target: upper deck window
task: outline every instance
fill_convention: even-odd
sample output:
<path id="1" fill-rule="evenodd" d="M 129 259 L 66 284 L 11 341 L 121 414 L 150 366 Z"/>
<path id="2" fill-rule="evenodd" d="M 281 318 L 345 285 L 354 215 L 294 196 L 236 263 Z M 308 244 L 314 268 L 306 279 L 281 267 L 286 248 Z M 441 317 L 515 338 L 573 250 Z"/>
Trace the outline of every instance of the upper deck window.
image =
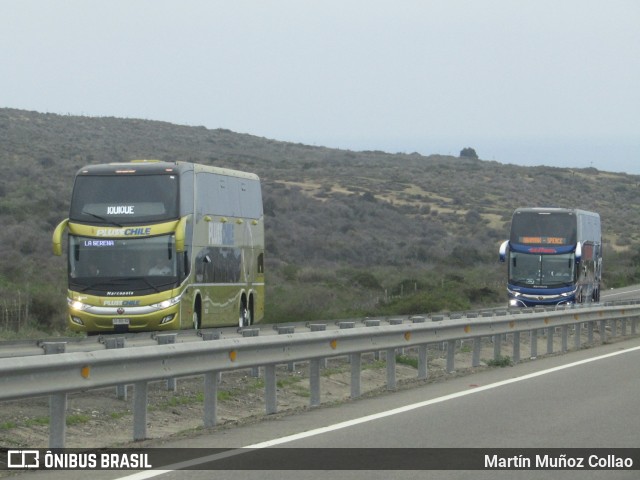
<path id="1" fill-rule="evenodd" d="M 196 182 L 197 194 L 197 211 L 198 217 L 208 214 L 256 219 L 262 218 L 263 212 L 260 183 L 256 180 L 203 172 L 198 174 Z"/>
<path id="2" fill-rule="evenodd" d="M 517 244 L 540 245 L 549 245 L 558 246 L 575 245 L 577 238 L 577 223 L 575 214 L 567 212 L 517 212 L 513 217 L 512 221 L 510 242 Z"/>
<path id="3" fill-rule="evenodd" d="M 88 223 L 129 224 L 136 224 L 174 219 L 178 218 L 178 176 L 174 174 L 132 175 L 78 175 L 74 185 L 70 211 L 70 220 Z"/>

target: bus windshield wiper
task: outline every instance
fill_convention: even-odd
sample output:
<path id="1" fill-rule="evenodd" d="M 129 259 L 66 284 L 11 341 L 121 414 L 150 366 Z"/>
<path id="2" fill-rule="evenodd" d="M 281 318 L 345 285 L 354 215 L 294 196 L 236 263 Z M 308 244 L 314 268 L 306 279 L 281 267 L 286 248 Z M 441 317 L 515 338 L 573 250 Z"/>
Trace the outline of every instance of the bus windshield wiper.
<path id="1" fill-rule="evenodd" d="M 148 286 L 153 289 L 158 293 L 160 292 L 159 288 L 148 280 L 146 277 L 140 276 L 130 277 L 118 277 L 111 282 L 112 285 L 123 285 L 128 283 L 133 280 L 140 280 L 144 282 Z"/>
<path id="2" fill-rule="evenodd" d="M 169 282 L 156 285 L 151 282 L 146 278 L 141 276 L 137 277 L 132 276 L 130 277 L 116 277 L 98 282 L 94 282 L 87 285 L 78 284 L 83 287 L 79 290 L 82 292 L 93 289 L 99 286 L 106 287 L 118 287 L 130 285 L 130 281 L 141 281 L 151 288 L 157 293 L 161 291 L 158 287 L 169 285 L 175 282 Z"/>
<path id="3" fill-rule="evenodd" d="M 121 228 L 124 226 L 112 220 L 108 219 L 104 217 L 91 212 L 83 211 L 80 213 L 91 216 L 105 223 L 108 223 Z"/>
<path id="4" fill-rule="evenodd" d="M 82 292 L 86 292 L 85 291 L 94 289 L 99 286 L 107 286 L 111 285 L 111 281 L 105 281 L 103 282 L 95 282 L 87 285 L 81 286 L 83 287 L 79 290 Z M 79 284 L 77 285 L 81 285 L 83 284 Z"/>

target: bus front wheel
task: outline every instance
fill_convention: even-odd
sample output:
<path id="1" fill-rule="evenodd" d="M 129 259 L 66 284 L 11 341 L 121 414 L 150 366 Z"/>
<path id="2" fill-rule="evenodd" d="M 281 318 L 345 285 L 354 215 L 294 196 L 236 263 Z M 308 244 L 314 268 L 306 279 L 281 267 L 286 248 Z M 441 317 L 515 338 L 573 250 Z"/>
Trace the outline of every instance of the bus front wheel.
<path id="1" fill-rule="evenodd" d="M 193 326 L 195 330 L 197 330 L 201 328 L 201 308 L 200 299 L 199 296 L 195 303 L 193 310 Z"/>

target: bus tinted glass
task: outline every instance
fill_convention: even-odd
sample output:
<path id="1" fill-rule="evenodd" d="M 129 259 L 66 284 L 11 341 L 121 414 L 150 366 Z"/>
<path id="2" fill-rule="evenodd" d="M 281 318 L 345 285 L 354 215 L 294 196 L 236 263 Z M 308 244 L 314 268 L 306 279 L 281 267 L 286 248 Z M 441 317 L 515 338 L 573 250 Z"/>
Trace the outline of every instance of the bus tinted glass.
<path id="1" fill-rule="evenodd" d="M 75 181 L 70 210 L 70 219 L 90 223 L 129 224 L 136 224 L 145 222 L 166 220 L 178 218 L 178 177 L 172 173 L 164 175 L 112 175 L 78 176 Z"/>
<path id="2" fill-rule="evenodd" d="M 260 183 L 255 180 L 209 173 L 197 173 L 196 185 L 197 193 L 197 209 L 198 219 L 207 214 L 258 219 L 263 215 Z"/>
<path id="3" fill-rule="evenodd" d="M 140 294 L 157 292 L 173 287 L 178 279 L 179 267 L 175 250 L 175 238 L 171 235 L 134 239 L 99 239 L 69 235 L 69 281 L 71 287 L 80 291 L 98 293 L 110 290 L 134 291 Z"/>
<path id="4" fill-rule="evenodd" d="M 545 245 L 574 245 L 577 240 L 577 225 L 576 216 L 567 212 L 553 212 L 549 213 L 529 212 L 519 212 L 513 215 L 510 242 L 518 244 Z"/>
<path id="5" fill-rule="evenodd" d="M 573 254 L 545 255 L 528 254 L 512 252 L 509 268 L 509 284 L 527 287 L 548 287 L 555 288 L 567 285 L 571 285 L 575 280 L 575 263 Z"/>

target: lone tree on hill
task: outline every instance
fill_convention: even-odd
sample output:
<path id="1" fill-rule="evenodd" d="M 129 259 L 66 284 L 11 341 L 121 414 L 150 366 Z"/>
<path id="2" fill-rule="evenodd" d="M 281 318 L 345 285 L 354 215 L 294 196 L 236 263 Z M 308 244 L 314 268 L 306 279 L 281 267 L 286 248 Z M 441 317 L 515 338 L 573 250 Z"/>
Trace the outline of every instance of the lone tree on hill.
<path id="1" fill-rule="evenodd" d="M 462 149 L 459 156 L 462 157 L 466 158 L 477 159 L 479 158 L 475 150 L 476 149 L 474 149 L 470 147 L 467 147 Z"/>

